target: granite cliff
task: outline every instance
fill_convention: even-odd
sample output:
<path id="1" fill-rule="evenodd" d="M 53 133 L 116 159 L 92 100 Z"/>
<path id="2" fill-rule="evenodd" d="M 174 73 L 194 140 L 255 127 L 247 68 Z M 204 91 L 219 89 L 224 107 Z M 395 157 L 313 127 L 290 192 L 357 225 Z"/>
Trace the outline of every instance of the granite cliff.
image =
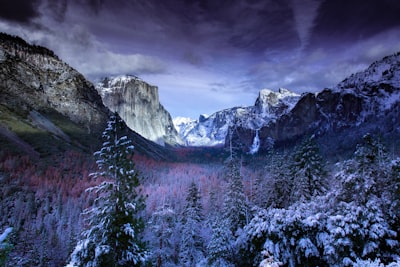
<path id="1" fill-rule="evenodd" d="M 333 88 L 328 88 L 316 93 L 304 93 L 290 112 L 284 114 L 275 120 L 262 127 L 258 132 L 261 150 L 266 150 L 270 147 L 271 139 L 278 146 L 292 144 L 306 136 L 313 135 L 317 137 L 327 153 L 339 153 L 353 147 L 364 134 L 369 133 L 381 136 L 386 140 L 392 140 L 392 144 L 396 145 L 400 132 L 400 52 L 375 62 L 364 71 L 352 75 Z M 236 128 L 234 139 L 245 151 L 252 145 L 256 132 L 252 129 L 240 126 Z"/>
<path id="2" fill-rule="evenodd" d="M 28 44 L 20 38 L 0 33 L 0 72 L 1 104 L 10 107 L 17 107 L 26 112 L 37 111 L 45 111 L 54 110 L 65 116 L 74 122 L 80 124 L 86 128 L 88 132 L 95 131 L 102 129 L 107 118 L 107 110 L 102 103 L 99 95 L 92 84 L 89 82 L 78 72 L 59 59 L 53 52 L 43 47 Z"/>
<path id="3" fill-rule="evenodd" d="M 174 146 L 183 144 L 173 124 L 171 116 L 167 110 L 160 104 L 158 92 L 158 87 L 151 85 L 134 76 L 123 75 L 111 78 L 106 78 L 96 85 L 96 88 L 101 95 L 104 103 L 112 112 L 117 112 L 126 123 L 128 127 L 142 136 L 147 139 L 162 145 L 168 144 Z"/>
<path id="4" fill-rule="evenodd" d="M 50 50 L 46 48 L 30 44 L 18 37 L 0 33 L 0 144 L 1 150 L 10 150 L 36 157 L 49 156 L 72 149 L 78 149 L 91 152 L 101 146 L 101 135 L 105 127 L 110 114 L 109 110 L 103 103 L 101 97 L 92 83 L 86 80 L 84 76 L 61 60 Z M 144 138 L 132 130 L 126 133 L 131 138 L 138 152 L 154 158 L 161 159 L 173 157 L 165 149 Z"/>

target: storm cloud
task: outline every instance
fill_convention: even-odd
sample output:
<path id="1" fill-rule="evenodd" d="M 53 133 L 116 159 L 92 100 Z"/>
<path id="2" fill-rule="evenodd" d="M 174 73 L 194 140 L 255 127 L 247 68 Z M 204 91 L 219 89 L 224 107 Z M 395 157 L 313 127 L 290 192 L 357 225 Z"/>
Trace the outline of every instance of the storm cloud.
<path id="1" fill-rule="evenodd" d="M 93 0 L 58 1 L 44 0 L 29 1 L 17 0 L 3 4 L 0 13 L 0 31 L 18 35 L 33 43 L 46 46 L 53 50 L 65 61 L 94 81 L 107 75 L 134 74 L 159 87 L 160 99 L 173 116 L 181 115 L 195 117 L 203 113 L 211 113 L 221 109 L 239 105 L 252 105 L 261 88 L 277 89 L 283 87 L 297 92 L 314 91 L 333 86 L 352 73 L 364 69 L 375 60 L 398 51 L 400 46 L 400 2 L 391 0 L 284 0 L 280 1 L 264 0 L 217 1 L 211 0 L 167 0 L 163 1 Z"/>

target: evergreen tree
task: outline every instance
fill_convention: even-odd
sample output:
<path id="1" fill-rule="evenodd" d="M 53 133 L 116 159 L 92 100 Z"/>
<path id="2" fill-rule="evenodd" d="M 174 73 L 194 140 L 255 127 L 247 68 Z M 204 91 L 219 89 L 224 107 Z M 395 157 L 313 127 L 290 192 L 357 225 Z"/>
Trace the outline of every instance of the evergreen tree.
<path id="1" fill-rule="evenodd" d="M 174 244 L 172 240 L 172 236 L 176 222 L 176 215 L 173 209 L 167 205 L 163 205 L 156 210 L 152 215 L 152 217 L 149 223 L 154 237 L 152 241 L 153 248 L 152 253 L 152 260 L 155 266 L 159 267 L 162 266 L 173 266 Z"/>
<path id="2" fill-rule="evenodd" d="M 310 200 L 314 196 L 320 195 L 326 191 L 325 182 L 326 171 L 325 171 L 322 158 L 319 153 L 319 149 L 313 136 L 303 142 L 293 156 L 293 162 L 291 167 L 293 186 L 291 195 L 293 202 L 300 200 Z"/>
<path id="3" fill-rule="evenodd" d="M 212 226 L 212 236 L 210 241 L 207 247 L 208 255 L 208 264 L 211 266 L 221 267 L 226 266 L 235 266 L 230 262 L 233 258 L 233 237 L 231 232 L 228 220 L 217 217 Z"/>
<path id="4" fill-rule="evenodd" d="M 188 194 L 186 200 L 186 204 L 184 208 L 182 219 L 182 233 L 181 238 L 180 251 L 179 255 L 182 266 L 195 266 L 197 262 L 201 261 L 204 257 L 204 251 L 203 242 L 201 234 L 203 218 L 201 200 L 199 191 L 197 186 L 193 181 L 189 187 Z"/>
<path id="5" fill-rule="evenodd" d="M 94 153 L 99 171 L 92 174 L 95 178 L 104 178 L 105 181 L 96 186 L 87 189 L 87 191 L 95 193 L 97 197 L 93 206 L 85 211 L 90 228 L 83 232 L 84 239 L 79 241 L 71 257 L 70 266 L 140 266 L 144 260 L 146 255 L 145 247 L 140 237 L 144 224 L 139 214 L 145 208 L 145 202 L 138 189 L 140 184 L 139 177 L 132 160 L 133 151 L 134 147 L 129 139 L 122 135 L 126 129 L 124 123 L 116 112 L 111 118 L 103 134 L 104 143 L 100 151 Z"/>
<path id="6" fill-rule="evenodd" d="M 267 172 L 269 175 L 269 179 L 266 180 L 265 190 L 258 193 L 264 201 L 261 207 L 268 208 L 266 207 L 279 208 L 287 208 L 290 204 L 290 196 L 292 189 L 292 182 L 290 178 L 289 165 L 287 161 L 288 156 L 285 154 L 278 154 L 271 156 L 273 159 L 270 164 L 267 168 Z"/>
<path id="7" fill-rule="evenodd" d="M 391 182 L 388 185 L 388 190 L 390 194 L 390 205 L 389 212 L 392 217 L 391 220 L 395 226 L 396 224 L 397 226 L 397 232 L 400 233 L 400 158 L 397 158 L 391 162 L 391 170 L 389 178 Z M 398 235 L 398 238 L 400 242 L 400 235 Z"/>
<path id="8" fill-rule="evenodd" d="M 7 259 L 9 254 L 13 247 L 13 246 L 9 241 L 9 236 L 13 229 L 10 227 L 9 226 L 0 236 L 0 266 L 6 266 Z"/>
<path id="9" fill-rule="evenodd" d="M 228 220 L 230 227 L 231 233 L 235 235 L 236 231 L 241 228 L 247 223 L 249 215 L 249 209 L 244 192 L 241 173 L 240 175 L 239 162 L 234 159 L 230 159 L 227 164 L 227 169 L 228 189 L 223 205 L 223 218 Z"/>
<path id="10" fill-rule="evenodd" d="M 373 195 L 379 196 L 384 191 L 386 186 L 391 183 L 390 172 L 387 166 L 389 163 L 385 148 L 382 143 L 374 139 L 370 134 L 366 134 L 363 138 L 363 142 L 357 146 L 354 156 L 354 160 L 346 161 L 343 174 L 344 178 L 342 182 L 344 190 L 343 196 L 345 201 L 350 201 L 355 200 L 364 205 L 370 198 Z"/>

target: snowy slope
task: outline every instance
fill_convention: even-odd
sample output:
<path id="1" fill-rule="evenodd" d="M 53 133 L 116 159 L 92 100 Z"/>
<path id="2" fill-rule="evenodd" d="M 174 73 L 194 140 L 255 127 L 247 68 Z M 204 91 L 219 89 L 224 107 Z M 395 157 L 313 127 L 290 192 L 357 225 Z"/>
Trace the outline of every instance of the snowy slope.
<path id="1" fill-rule="evenodd" d="M 317 93 L 305 93 L 287 113 L 278 117 L 262 127 L 259 132 L 260 150 L 267 150 L 272 140 L 277 144 L 286 144 L 300 140 L 306 135 L 316 135 L 324 144 L 326 148 L 330 150 L 351 148 L 357 140 L 367 133 L 380 135 L 390 138 L 396 138 L 400 132 L 400 52 L 375 62 L 369 66 L 366 70 L 353 74 L 333 88 L 323 90 Z M 249 149 L 254 143 L 255 132 L 245 127 L 237 128 L 236 144 Z"/>
<path id="2" fill-rule="evenodd" d="M 261 90 L 254 106 L 244 107 L 235 107 L 219 111 L 209 116 L 201 115 L 198 120 L 193 120 L 181 118 L 175 118 L 174 123 L 181 137 L 188 146 L 213 146 L 225 144 L 225 139 L 228 133 L 228 129 L 233 126 L 238 127 L 243 127 L 254 131 L 262 127 L 275 120 L 284 114 L 288 113 L 295 105 L 301 96 L 288 90 L 282 88 L 277 92 L 267 89 Z"/>

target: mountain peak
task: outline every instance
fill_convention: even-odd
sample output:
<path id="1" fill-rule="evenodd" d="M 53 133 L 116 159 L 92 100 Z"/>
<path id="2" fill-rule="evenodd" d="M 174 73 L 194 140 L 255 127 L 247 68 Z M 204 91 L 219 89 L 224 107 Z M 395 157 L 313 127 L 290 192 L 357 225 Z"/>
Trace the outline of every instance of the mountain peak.
<path id="1" fill-rule="evenodd" d="M 275 115 L 279 116 L 285 112 L 293 108 L 299 99 L 300 95 L 289 90 L 284 88 L 281 88 L 276 92 L 269 89 L 264 89 L 260 90 L 259 95 L 255 103 L 256 112 L 260 114 L 264 117 L 275 117 Z"/>

